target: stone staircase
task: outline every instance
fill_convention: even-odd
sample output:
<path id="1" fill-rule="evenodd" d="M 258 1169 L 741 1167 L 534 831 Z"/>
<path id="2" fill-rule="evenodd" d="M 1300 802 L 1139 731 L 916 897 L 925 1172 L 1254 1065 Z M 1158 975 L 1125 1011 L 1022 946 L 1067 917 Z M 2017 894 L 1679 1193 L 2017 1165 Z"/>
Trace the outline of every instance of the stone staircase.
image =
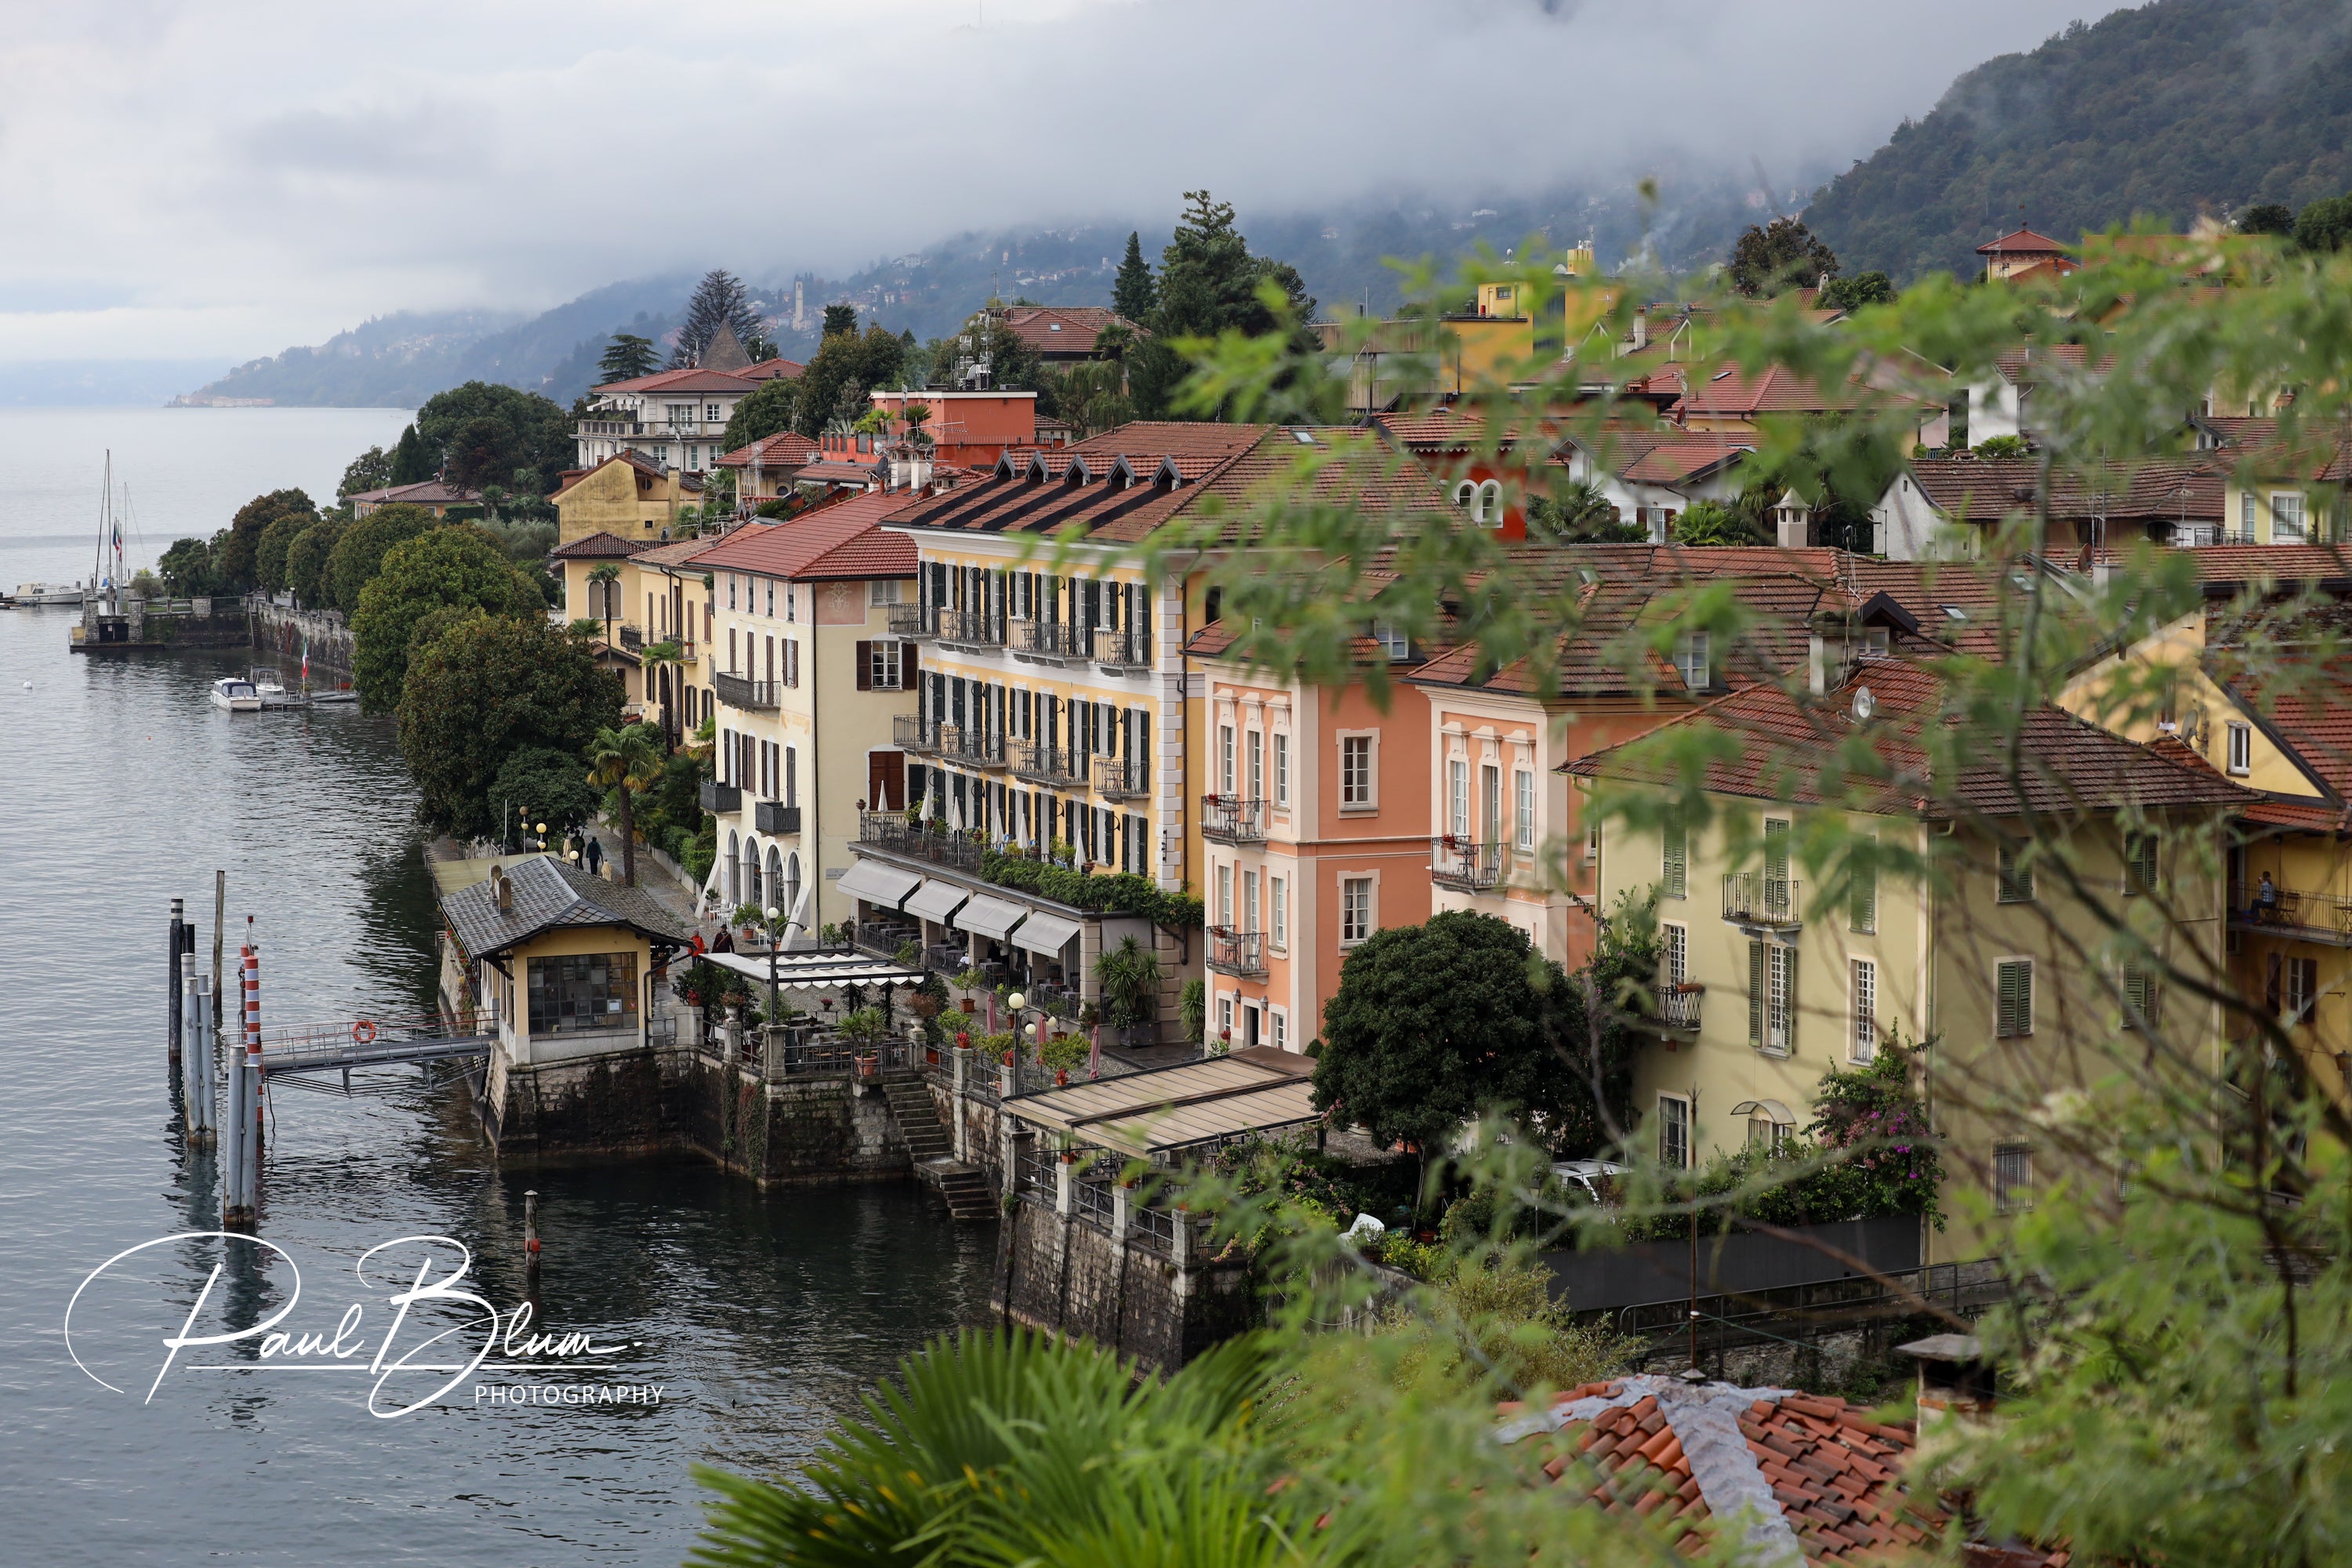
<path id="1" fill-rule="evenodd" d="M 886 1079 L 883 1088 L 894 1119 L 905 1137 L 918 1178 L 941 1194 L 958 1222 L 979 1223 L 999 1218 L 995 1195 L 980 1168 L 954 1159 L 952 1142 L 940 1121 L 929 1085 L 919 1078 Z"/>

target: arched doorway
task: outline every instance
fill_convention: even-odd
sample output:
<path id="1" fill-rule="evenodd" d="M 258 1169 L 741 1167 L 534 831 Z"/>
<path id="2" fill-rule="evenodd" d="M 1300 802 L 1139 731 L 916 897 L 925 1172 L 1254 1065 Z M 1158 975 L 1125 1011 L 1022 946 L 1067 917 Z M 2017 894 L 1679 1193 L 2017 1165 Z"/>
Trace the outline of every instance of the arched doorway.
<path id="1" fill-rule="evenodd" d="M 741 903 L 759 907 L 762 906 L 759 849 L 755 842 L 747 840 L 743 847 Z"/>
<path id="2" fill-rule="evenodd" d="M 783 870 L 782 907 L 788 917 L 798 909 L 802 892 L 802 868 L 800 857 L 795 853 L 786 858 Z"/>
<path id="3" fill-rule="evenodd" d="M 725 854 L 725 896 L 730 909 L 739 905 L 742 901 L 740 883 L 740 846 L 739 834 L 730 829 Z"/>
<path id="4" fill-rule="evenodd" d="M 772 897 L 781 897 L 782 886 L 782 857 L 776 847 L 772 845 L 768 847 L 765 884 Z M 791 913 L 788 903 L 774 904 L 782 916 Z"/>

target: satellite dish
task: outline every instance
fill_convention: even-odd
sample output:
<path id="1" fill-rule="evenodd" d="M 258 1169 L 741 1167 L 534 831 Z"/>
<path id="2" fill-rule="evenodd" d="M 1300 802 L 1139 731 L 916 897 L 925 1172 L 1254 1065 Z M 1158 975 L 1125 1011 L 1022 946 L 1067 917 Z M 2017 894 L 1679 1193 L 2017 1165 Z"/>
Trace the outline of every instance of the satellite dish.
<path id="1" fill-rule="evenodd" d="M 1874 710 L 1874 697 L 1868 687 L 1858 687 L 1853 695 L 1852 705 L 1853 715 L 1856 721 L 1864 722 L 1870 720 Z"/>

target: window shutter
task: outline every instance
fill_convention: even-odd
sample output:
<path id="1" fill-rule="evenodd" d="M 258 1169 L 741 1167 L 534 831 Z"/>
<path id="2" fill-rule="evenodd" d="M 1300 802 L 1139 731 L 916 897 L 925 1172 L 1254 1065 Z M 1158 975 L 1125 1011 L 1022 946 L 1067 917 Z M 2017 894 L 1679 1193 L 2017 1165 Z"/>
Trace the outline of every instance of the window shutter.
<path id="1" fill-rule="evenodd" d="M 900 689 L 916 689 L 918 685 L 918 643 L 905 642 L 900 645 L 901 670 Z"/>
<path id="2" fill-rule="evenodd" d="M 800 670 L 799 642 L 796 637 L 786 640 L 787 677 L 786 684 L 796 689 L 800 686 Z"/>
<path id="3" fill-rule="evenodd" d="M 2126 893 L 2147 893 L 2155 890 L 2158 876 L 2158 844 L 2155 835 L 2136 835 L 2131 838 L 2127 849 Z"/>
<path id="4" fill-rule="evenodd" d="M 1663 874 L 1665 896 L 1679 899 L 1687 897 L 1687 830 L 1679 823 L 1667 825 L 1664 831 L 1664 853 Z"/>
<path id="5" fill-rule="evenodd" d="M 2276 1015 L 2282 1006 L 2282 955 L 2275 952 L 2266 955 L 2265 1005 L 2270 1014 Z"/>
<path id="6" fill-rule="evenodd" d="M 1850 852 L 1849 925 L 1853 931 L 1868 933 L 1874 931 L 1877 871 L 1875 861 L 1877 839 L 1873 836 L 1855 840 Z"/>
<path id="7" fill-rule="evenodd" d="M 1781 1033 L 1780 1047 L 1788 1054 L 1793 1056 L 1797 1050 L 1796 1029 L 1799 1014 L 1798 1000 L 1798 951 L 1792 947 L 1776 949 L 1781 962 L 1783 973 L 1782 994 L 1780 999 Z"/>
<path id="8" fill-rule="evenodd" d="M 1749 1005 L 1749 1033 L 1751 1045 L 1760 1048 L 1765 1043 L 1769 982 L 1767 955 L 1764 943 L 1759 940 L 1751 940 L 1748 944 Z"/>
<path id="9" fill-rule="evenodd" d="M 855 643 L 855 689 L 862 691 L 873 689 L 871 676 L 873 642 L 861 640 Z"/>
<path id="10" fill-rule="evenodd" d="M 2010 961 L 1999 963 L 1997 973 L 1997 1035 L 2003 1037 L 2023 1037 L 2032 1033 L 2032 961 Z"/>

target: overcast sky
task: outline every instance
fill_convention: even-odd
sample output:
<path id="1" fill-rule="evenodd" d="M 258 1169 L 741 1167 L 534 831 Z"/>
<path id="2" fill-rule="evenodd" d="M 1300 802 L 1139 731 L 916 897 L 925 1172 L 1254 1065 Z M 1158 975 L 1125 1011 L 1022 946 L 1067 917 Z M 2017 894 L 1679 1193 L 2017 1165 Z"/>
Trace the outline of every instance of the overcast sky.
<path id="1" fill-rule="evenodd" d="M 2031 47 L 2087 9 L 2077 0 L 1470 0 L 1452 6 L 1352 0 L 700 0 L 683 5 L 414 1 L 380 5 L 6 0 L 0 6 L 0 360 L 252 356 L 320 340 L 374 313 L 474 305 L 540 309 L 614 279 L 678 268 L 842 270 L 975 226 L 1172 214 L 1181 189 L 1204 184 L 1251 210 L 1335 204 L 1400 186 L 1436 191 L 1629 179 L 1672 157 L 1759 158 L 1781 184 L 1804 163 L 1866 156 L 1905 114 L 1924 114 L 1957 73 L 1991 55 Z"/>

